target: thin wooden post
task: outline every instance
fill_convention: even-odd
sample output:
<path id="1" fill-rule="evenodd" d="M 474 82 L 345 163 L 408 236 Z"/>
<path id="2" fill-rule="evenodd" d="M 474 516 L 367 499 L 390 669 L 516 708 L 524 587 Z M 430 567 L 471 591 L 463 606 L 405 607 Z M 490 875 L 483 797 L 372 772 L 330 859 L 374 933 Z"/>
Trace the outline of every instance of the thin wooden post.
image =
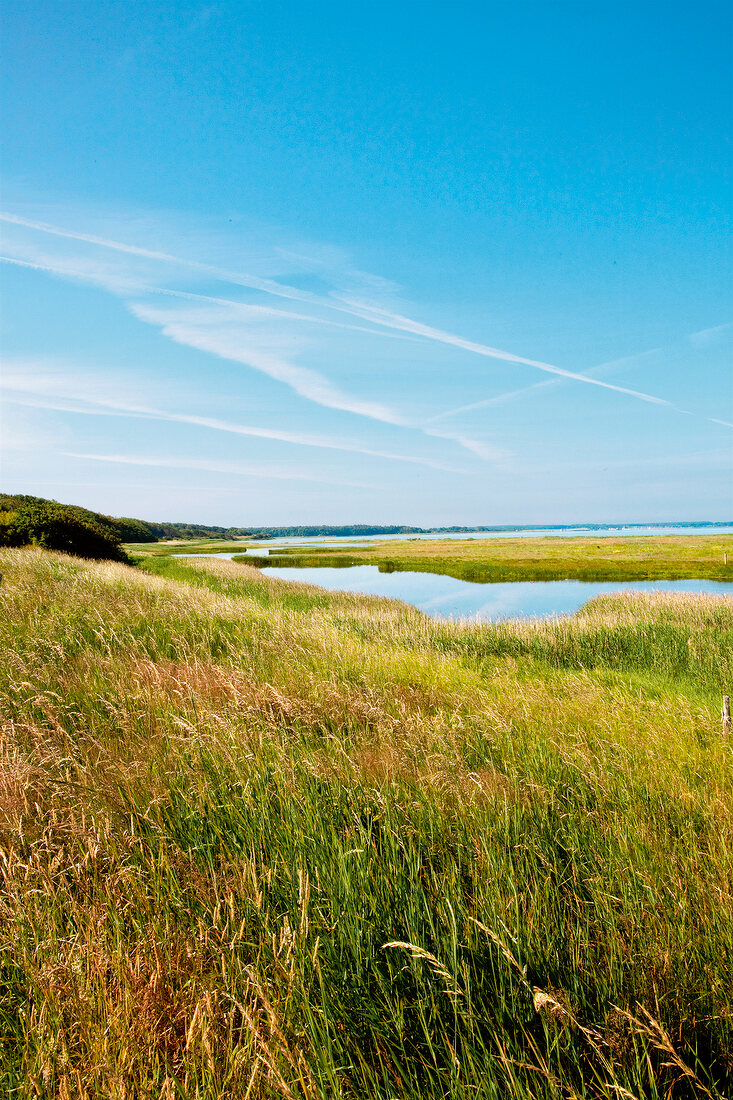
<path id="1" fill-rule="evenodd" d="M 722 717 L 723 735 L 730 735 L 731 731 L 731 722 L 730 699 L 728 695 L 723 695 L 722 712 Z"/>
<path id="2" fill-rule="evenodd" d="M 728 563 L 728 556 L 727 552 L 724 552 L 724 565 L 727 565 Z"/>

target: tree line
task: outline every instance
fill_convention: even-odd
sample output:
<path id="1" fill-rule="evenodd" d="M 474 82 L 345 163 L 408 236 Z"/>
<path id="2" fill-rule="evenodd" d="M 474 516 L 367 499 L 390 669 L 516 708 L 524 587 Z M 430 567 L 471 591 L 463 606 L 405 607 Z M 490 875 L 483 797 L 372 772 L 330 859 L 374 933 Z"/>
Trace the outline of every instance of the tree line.
<path id="1" fill-rule="evenodd" d="M 229 540 L 241 537 L 254 540 L 290 537 L 405 535 L 500 531 L 510 534 L 516 527 L 440 527 L 426 528 L 398 525 L 389 526 L 364 524 L 254 527 L 225 527 L 176 522 L 154 522 L 128 517 L 113 517 L 81 507 L 29 495 L 0 493 L 0 546 L 36 545 L 85 557 L 123 561 L 128 561 L 122 543 L 151 543 L 169 539 L 198 539 Z M 606 524 L 594 524 L 587 527 L 603 529 Z"/>
<path id="2" fill-rule="evenodd" d="M 130 517 L 113 517 L 78 506 L 29 495 L 0 493 L 0 546 L 18 547 L 28 545 L 36 545 L 88 558 L 128 561 L 122 543 L 151 543 L 168 539 L 209 539 L 222 540 L 238 538 L 262 539 L 288 537 L 355 536 L 422 533 L 424 529 L 407 526 L 384 526 L 360 524 L 335 526 L 327 525 L 264 527 L 227 527 L 175 522 L 152 522 Z"/>

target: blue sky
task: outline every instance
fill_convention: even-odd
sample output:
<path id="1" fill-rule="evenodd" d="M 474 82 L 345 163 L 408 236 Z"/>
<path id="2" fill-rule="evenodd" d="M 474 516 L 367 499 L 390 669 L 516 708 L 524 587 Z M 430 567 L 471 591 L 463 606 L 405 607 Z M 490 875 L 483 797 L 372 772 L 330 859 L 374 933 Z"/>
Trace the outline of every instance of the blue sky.
<path id="1" fill-rule="evenodd" d="M 226 2 L 211 4 L 27 0 L 6 15 L 2 184 L 2 484 L 7 490 L 48 496 L 115 514 L 221 524 L 379 523 L 466 524 L 730 519 L 733 514 L 733 305 L 731 301 L 729 5 L 721 3 L 438 3 Z"/>

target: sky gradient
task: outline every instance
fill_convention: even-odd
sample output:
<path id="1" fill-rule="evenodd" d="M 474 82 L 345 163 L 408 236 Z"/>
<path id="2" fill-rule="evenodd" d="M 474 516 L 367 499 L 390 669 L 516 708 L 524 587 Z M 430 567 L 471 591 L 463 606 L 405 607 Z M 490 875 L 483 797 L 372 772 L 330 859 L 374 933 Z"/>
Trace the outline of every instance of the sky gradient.
<path id="1" fill-rule="evenodd" d="M 729 520 L 733 517 L 733 318 L 730 233 L 731 6 L 720 3 L 400 3 L 108 3 L 28 0 L 6 15 L 3 85 L 5 127 L 2 169 L 2 486 L 116 514 L 216 524 L 403 523 L 418 525 Z"/>

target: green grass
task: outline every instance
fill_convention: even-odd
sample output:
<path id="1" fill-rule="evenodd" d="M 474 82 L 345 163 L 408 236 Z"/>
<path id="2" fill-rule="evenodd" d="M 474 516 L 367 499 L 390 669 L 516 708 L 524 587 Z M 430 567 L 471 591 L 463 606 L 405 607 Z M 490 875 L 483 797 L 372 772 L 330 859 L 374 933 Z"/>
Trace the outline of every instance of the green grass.
<path id="1" fill-rule="evenodd" d="M 124 548 L 132 557 L 144 559 L 151 557 L 166 557 L 172 554 L 214 554 L 224 552 L 231 552 L 242 551 L 248 548 L 256 548 L 258 544 L 244 539 L 229 541 L 221 539 L 182 539 L 171 539 L 150 543 L 126 543 Z"/>
<path id="2" fill-rule="evenodd" d="M 733 581 L 733 535 L 708 535 L 605 538 L 539 538 L 472 540 L 415 540 L 380 542 L 353 547 L 284 547 L 262 562 L 262 566 L 343 566 L 365 564 L 377 565 L 381 571 L 417 571 L 443 573 L 466 581 L 489 582 L 573 579 L 591 581 L 610 581 L 695 578 Z"/>
<path id="3" fill-rule="evenodd" d="M 266 567 L 328 566 L 343 567 L 362 564 L 377 565 L 381 571 L 422 571 L 448 574 L 462 580 L 482 582 L 571 579 L 598 581 L 692 578 L 733 581 L 733 536 L 723 534 L 604 538 L 548 538 L 443 540 L 439 538 L 386 541 L 339 546 L 320 545 L 314 546 L 287 545 L 271 549 L 271 556 L 254 563 Z M 184 540 L 179 543 L 127 544 L 125 548 L 137 561 L 173 553 L 208 554 L 262 548 L 260 543 Z"/>
<path id="4" fill-rule="evenodd" d="M 696 596 L 605 596 L 560 623 L 469 625 L 434 622 L 405 605 L 277 582 L 258 570 L 221 561 L 150 557 L 144 570 L 22 549 L 0 553 L 0 712 L 2 716 L 0 1078 L 4 1092 L 16 1097 L 302 1097 L 387 1098 L 724 1097 L 733 1083 L 730 975 L 733 971 L 733 752 L 720 730 L 720 696 L 733 685 L 733 602 Z"/>

